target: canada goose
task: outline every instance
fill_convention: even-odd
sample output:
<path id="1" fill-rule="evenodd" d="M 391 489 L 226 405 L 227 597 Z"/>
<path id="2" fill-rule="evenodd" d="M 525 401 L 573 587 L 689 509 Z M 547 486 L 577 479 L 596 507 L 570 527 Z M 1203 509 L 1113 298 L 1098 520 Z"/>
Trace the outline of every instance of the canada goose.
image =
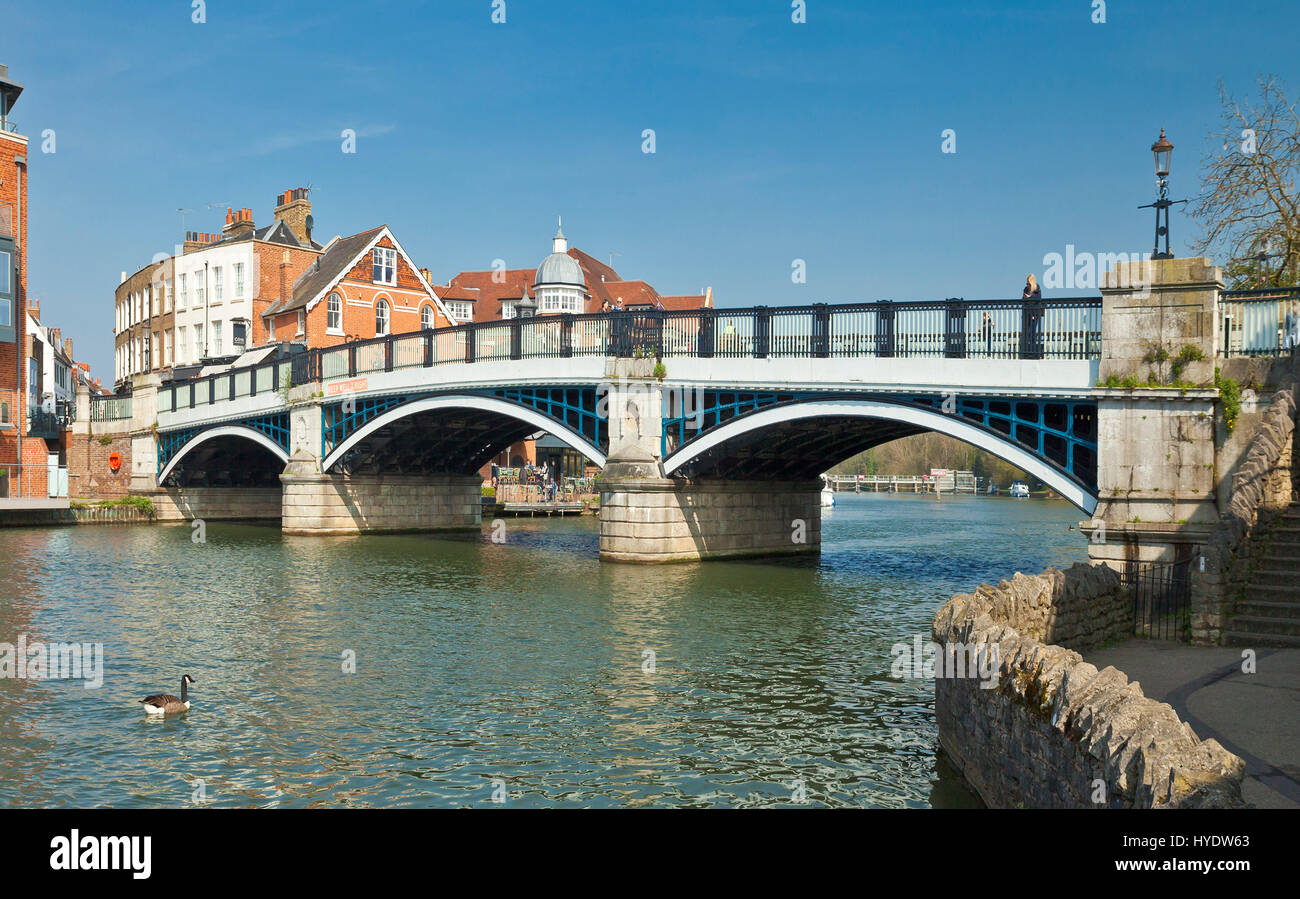
<path id="1" fill-rule="evenodd" d="M 181 713 L 188 710 L 190 706 L 187 696 L 187 686 L 196 681 L 187 674 L 182 677 L 180 698 L 170 694 L 162 693 L 152 695 L 138 701 L 144 704 L 146 714 L 153 715 L 160 715 Z"/>

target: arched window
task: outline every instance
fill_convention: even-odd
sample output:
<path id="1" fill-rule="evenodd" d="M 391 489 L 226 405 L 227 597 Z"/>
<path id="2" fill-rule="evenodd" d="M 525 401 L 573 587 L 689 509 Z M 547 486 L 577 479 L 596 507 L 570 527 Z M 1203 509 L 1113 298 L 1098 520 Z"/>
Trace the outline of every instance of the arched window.
<path id="1" fill-rule="evenodd" d="M 432 306 L 426 304 L 421 309 L 421 325 L 422 329 L 434 329 L 434 311 Z"/>
<path id="2" fill-rule="evenodd" d="M 376 306 L 376 336 L 382 336 L 389 334 L 389 304 L 383 299 L 377 301 Z"/>
<path id="3" fill-rule="evenodd" d="M 342 333 L 342 297 L 337 293 L 331 293 L 327 300 L 327 330 L 332 332 Z"/>

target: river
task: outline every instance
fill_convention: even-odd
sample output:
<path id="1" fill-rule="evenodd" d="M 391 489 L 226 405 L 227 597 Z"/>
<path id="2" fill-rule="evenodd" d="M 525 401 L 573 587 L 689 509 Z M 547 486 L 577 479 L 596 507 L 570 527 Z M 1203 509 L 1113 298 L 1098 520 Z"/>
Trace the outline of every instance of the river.
<path id="1" fill-rule="evenodd" d="M 102 643 L 103 684 L 93 690 L 74 680 L 0 678 L 0 806 L 487 806 L 769 806 L 945 807 L 978 804 L 937 756 L 932 681 L 891 679 L 891 647 L 928 633 L 932 614 L 951 595 L 1006 576 L 1086 559 L 1078 511 L 1059 501 L 842 494 L 825 516 L 821 559 L 797 563 L 750 561 L 647 567 L 598 563 L 595 519 L 507 519 L 504 544 L 492 543 L 490 531 L 453 539 L 419 535 L 289 539 L 272 526 L 210 522 L 201 545 L 186 526 L 84 526 L 55 529 L 0 529 L 0 641 Z M 154 692 L 179 693 L 182 673 L 194 675 L 189 714 L 148 721 L 137 699 Z"/>

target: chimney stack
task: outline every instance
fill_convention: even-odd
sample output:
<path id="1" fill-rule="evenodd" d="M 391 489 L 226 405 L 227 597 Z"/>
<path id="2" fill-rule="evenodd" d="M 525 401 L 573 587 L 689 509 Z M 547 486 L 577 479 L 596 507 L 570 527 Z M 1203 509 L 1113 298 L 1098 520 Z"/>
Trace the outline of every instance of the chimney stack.
<path id="1" fill-rule="evenodd" d="M 39 300 L 33 297 L 28 299 L 28 311 L 30 316 L 39 324 L 40 320 L 40 315 Z"/>
<path id="2" fill-rule="evenodd" d="M 310 247 L 311 239 L 311 205 L 307 188 L 297 188 L 285 191 L 277 197 L 277 205 L 274 211 L 274 217 L 285 222 L 300 244 Z"/>
<path id="3" fill-rule="evenodd" d="M 233 238 L 254 232 L 254 226 L 251 209 L 243 208 L 236 210 L 228 208 L 225 225 L 222 234 L 223 238 Z"/>

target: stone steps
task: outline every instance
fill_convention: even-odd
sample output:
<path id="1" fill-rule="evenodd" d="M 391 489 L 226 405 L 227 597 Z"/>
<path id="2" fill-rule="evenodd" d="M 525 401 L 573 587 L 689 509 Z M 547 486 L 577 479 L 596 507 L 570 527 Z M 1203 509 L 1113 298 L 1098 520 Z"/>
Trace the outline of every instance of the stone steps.
<path id="1" fill-rule="evenodd" d="M 1288 592 L 1294 594 L 1300 594 L 1300 589 L 1295 588 L 1300 581 L 1300 562 L 1294 567 L 1286 566 L 1280 563 L 1266 563 L 1267 567 L 1258 569 L 1253 573 L 1250 586 L 1261 586 L 1289 588 Z"/>
<path id="2" fill-rule="evenodd" d="M 1278 599 L 1261 599 L 1248 598 L 1238 604 L 1237 611 L 1238 615 L 1254 618 L 1287 618 L 1300 620 L 1300 601 L 1290 601 Z"/>
<path id="3" fill-rule="evenodd" d="M 1266 554 L 1257 559 L 1258 565 L 1233 616 L 1228 623 L 1222 639 L 1226 645 L 1280 647 L 1300 647 L 1300 503 L 1293 502 L 1282 514 L 1269 535 Z"/>
<path id="4" fill-rule="evenodd" d="M 1262 634 L 1251 632 L 1242 632 L 1230 630 L 1223 633 L 1222 638 L 1223 645 L 1240 647 L 1285 648 L 1300 648 L 1300 636 L 1281 634 Z"/>

